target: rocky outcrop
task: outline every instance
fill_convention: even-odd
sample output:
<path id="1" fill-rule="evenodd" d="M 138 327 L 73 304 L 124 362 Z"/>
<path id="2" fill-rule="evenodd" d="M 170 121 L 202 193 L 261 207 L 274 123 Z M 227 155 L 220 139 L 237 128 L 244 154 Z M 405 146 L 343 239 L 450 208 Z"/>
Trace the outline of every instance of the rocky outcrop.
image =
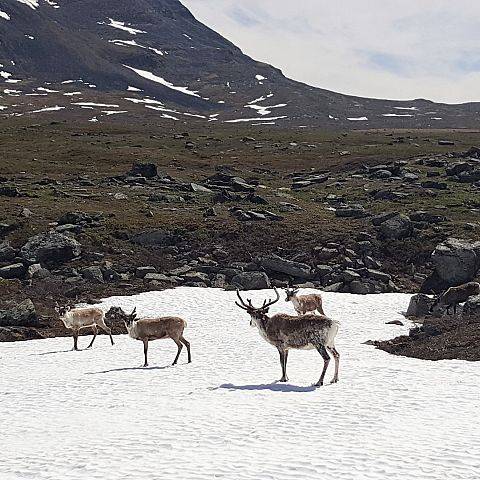
<path id="1" fill-rule="evenodd" d="M 21 255 L 28 263 L 39 263 L 47 265 L 56 265 L 63 264 L 81 255 L 81 246 L 79 242 L 72 237 L 61 233 L 46 232 L 30 238 L 27 242 L 21 249 Z"/>
<path id="2" fill-rule="evenodd" d="M 428 314 L 430 309 L 434 301 L 435 300 L 424 294 L 419 294 L 411 297 L 409 305 L 407 311 L 405 315 L 408 317 L 423 317 Z"/>
<path id="3" fill-rule="evenodd" d="M 305 279 L 311 279 L 313 271 L 309 265 L 284 259 L 277 255 L 272 254 L 268 256 L 260 258 L 258 262 L 262 267 L 273 272 L 280 273 L 296 278 Z"/>
<path id="4" fill-rule="evenodd" d="M 267 275 L 263 272 L 244 272 L 237 275 L 232 278 L 231 282 L 233 286 L 237 286 L 244 290 L 257 290 L 270 288 L 270 281 Z"/>
<path id="5" fill-rule="evenodd" d="M 34 327 L 39 326 L 40 323 L 33 302 L 29 299 L 28 299 L 18 304 L 12 304 L 10 307 L 0 310 L 0 327 Z"/>

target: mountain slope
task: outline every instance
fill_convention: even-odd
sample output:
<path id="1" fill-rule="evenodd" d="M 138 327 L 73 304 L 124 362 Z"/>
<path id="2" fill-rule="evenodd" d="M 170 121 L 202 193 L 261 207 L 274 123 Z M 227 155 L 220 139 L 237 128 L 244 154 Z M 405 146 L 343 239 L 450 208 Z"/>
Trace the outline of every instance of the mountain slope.
<path id="1" fill-rule="evenodd" d="M 412 102 L 393 102 L 352 97 L 308 86 L 288 79 L 276 68 L 254 60 L 243 54 L 239 48 L 195 19 L 178 0 L 80 0 L 75 2 L 64 0 L 3 0 L 0 7 L 0 78 L 5 84 L 0 100 L 3 115 L 22 115 L 49 112 L 85 114 L 82 110 L 93 108 L 97 114 L 111 117 L 113 113 L 103 114 L 96 105 L 119 105 L 108 112 L 121 111 L 124 116 L 159 116 L 170 120 L 179 119 L 237 122 L 259 122 L 301 126 L 348 127 L 475 127 L 478 123 L 479 104 L 449 106 L 420 100 Z"/>

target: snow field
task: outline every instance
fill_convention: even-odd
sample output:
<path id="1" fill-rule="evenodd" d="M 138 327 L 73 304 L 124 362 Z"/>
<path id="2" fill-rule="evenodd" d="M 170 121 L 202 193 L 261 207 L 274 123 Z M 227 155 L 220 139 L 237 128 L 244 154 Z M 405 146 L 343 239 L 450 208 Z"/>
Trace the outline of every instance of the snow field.
<path id="1" fill-rule="evenodd" d="M 406 332 L 408 327 L 385 325 L 386 320 L 403 319 L 400 313 L 408 306 L 409 294 L 392 294 L 364 296 L 324 293 L 325 312 L 342 323 L 336 344 L 341 354 L 340 383 L 315 389 L 311 386 L 320 376 L 322 360 L 316 351 L 291 351 L 288 364 L 289 384 L 274 383 L 282 375 L 277 352 L 250 326 L 247 314 L 234 305 L 235 293 L 212 289 L 179 289 L 104 300 L 102 308 L 118 305 L 130 312 L 135 305 L 140 316 L 180 314 L 189 322 L 184 336 L 192 343 L 193 364 L 186 364 L 185 348 L 176 367 L 170 367 L 177 350 L 172 340 L 152 342 L 149 349 L 149 368 L 139 368 L 143 361 L 142 343 L 123 336 L 115 337 L 116 345 L 111 347 L 107 336 L 98 336 L 93 349 L 73 353 L 71 337 L 0 345 L 0 414 L 2 453 L 0 460 L 0 478 L 8 480 L 109 479 L 183 479 L 274 480 L 331 478 L 340 479 L 415 479 L 428 480 L 479 479 L 480 431 L 477 426 L 479 393 L 477 364 L 458 361 L 430 362 L 392 356 L 362 343 L 369 339 L 389 338 Z M 272 308 L 272 313 L 294 311 L 283 299 Z M 249 294 L 255 304 L 272 295 L 271 290 Z M 80 337 L 79 348 L 85 348 L 90 338 Z M 325 380 L 333 377 L 333 360 Z"/>

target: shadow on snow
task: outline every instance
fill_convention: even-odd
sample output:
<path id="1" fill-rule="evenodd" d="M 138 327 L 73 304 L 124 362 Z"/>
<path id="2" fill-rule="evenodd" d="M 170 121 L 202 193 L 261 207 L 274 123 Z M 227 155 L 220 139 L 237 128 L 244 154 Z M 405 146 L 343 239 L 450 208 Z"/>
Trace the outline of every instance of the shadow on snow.
<path id="1" fill-rule="evenodd" d="M 318 388 L 313 385 L 309 386 L 298 386 L 285 383 L 279 383 L 251 385 L 235 385 L 230 383 L 220 385 L 217 389 L 237 390 L 256 391 L 263 391 L 267 390 L 277 392 L 297 392 L 302 393 L 315 391 Z"/>

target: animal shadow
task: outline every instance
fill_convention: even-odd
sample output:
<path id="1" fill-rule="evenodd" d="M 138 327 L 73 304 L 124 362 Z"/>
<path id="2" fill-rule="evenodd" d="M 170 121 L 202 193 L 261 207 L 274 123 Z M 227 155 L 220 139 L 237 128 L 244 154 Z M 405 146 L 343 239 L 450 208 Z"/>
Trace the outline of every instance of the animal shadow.
<path id="1" fill-rule="evenodd" d="M 292 392 L 301 393 L 312 392 L 316 390 L 316 388 L 314 385 L 308 386 L 299 386 L 286 383 L 275 382 L 270 384 L 260 384 L 240 385 L 236 385 L 229 383 L 220 385 L 217 389 L 235 390 L 248 391 L 261 391 L 286 392 Z"/>

